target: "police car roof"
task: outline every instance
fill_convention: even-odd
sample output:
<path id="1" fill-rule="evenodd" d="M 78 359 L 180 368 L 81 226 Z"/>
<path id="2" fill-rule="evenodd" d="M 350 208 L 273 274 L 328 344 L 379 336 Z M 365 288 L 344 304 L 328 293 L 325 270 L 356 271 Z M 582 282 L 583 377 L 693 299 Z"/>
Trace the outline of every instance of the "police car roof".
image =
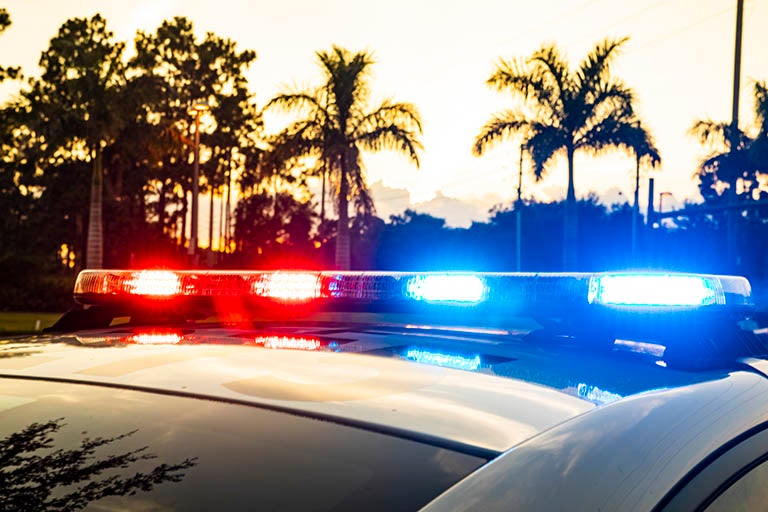
<path id="1" fill-rule="evenodd" d="M 603 404 L 649 390 L 678 387 L 728 377 L 728 371 L 721 369 L 693 372 L 664 367 L 655 346 L 619 341 L 611 351 L 585 351 L 568 340 L 532 343 L 514 335 L 357 324 L 292 324 L 288 323 L 244 327 L 122 327 L 21 339 L 5 344 L 0 372 L 5 377 L 61 381 L 178 394 L 252 405 L 321 418 L 432 443 L 489 458 L 541 432 Z"/>

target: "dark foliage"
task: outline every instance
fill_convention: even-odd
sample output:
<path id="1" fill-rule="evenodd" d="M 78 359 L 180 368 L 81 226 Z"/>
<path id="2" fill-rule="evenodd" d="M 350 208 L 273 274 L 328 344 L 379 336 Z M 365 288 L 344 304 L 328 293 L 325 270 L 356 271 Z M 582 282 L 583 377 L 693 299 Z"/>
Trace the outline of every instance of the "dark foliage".
<path id="1" fill-rule="evenodd" d="M 93 502 L 108 496 L 125 496 L 150 491 L 156 486 L 168 482 L 179 482 L 185 477 L 185 471 L 196 465 L 196 458 L 187 459 L 177 464 L 160 463 L 148 472 L 136 472 L 129 476 L 127 469 L 139 462 L 156 459 L 155 455 L 148 452 L 147 446 L 121 453 L 102 455 L 103 450 L 130 437 L 135 431 L 107 438 L 97 437 L 84 437 L 76 448 L 65 449 L 54 443 L 54 435 L 65 426 L 64 420 L 60 418 L 41 423 L 34 423 L 0 441 L 0 511 L 30 510 L 41 511 L 74 511 L 83 509 Z"/>

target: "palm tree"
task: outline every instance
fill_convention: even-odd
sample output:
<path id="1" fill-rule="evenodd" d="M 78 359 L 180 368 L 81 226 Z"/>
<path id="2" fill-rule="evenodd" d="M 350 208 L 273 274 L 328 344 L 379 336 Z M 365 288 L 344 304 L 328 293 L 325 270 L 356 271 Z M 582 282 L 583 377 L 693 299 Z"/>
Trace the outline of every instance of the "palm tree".
<path id="1" fill-rule="evenodd" d="M 499 91 L 509 91 L 522 101 L 519 108 L 495 114 L 482 129 L 475 141 L 474 152 L 479 157 L 494 143 L 512 136 L 521 136 L 531 157 L 535 179 L 541 179 L 556 157 L 564 153 L 568 163 L 568 183 L 565 209 L 563 261 L 566 270 L 576 267 L 577 216 L 574 182 L 574 155 L 578 150 L 597 155 L 614 148 L 631 146 L 627 136 L 633 132 L 628 127 L 637 123 L 633 110 L 634 93 L 620 80 L 611 75 L 611 65 L 625 39 L 604 41 L 596 45 L 576 69 L 571 69 L 561 52 L 554 45 L 545 45 L 527 59 L 510 61 L 501 60 L 486 84 Z"/>
<path id="2" fill-rule="evenodd" d="M 375 209 L 368 187 L 361 153 L 365 151 L 394 150 L 404 154 L 418 167 L 419 163 L 418 152 L 421 147 L 418 137 L 421 133 L 421 120 L 413 104 L 385 101 L 372 110 L 367 109 L 369 94 L 369 73 L 374 62 L 369 52 L 354 52 L 335 46 L 331 50 L 316 53 L 326 83 L 314 91 L 279 94 L 268 103 L 267 108 L 278 108 L 288 111 L 301 111 L 303 117 L 289 126 L 274 139 L 274 150 L 285 159 L 309 156 L 316 158 L 315 173 L 326 172 L 337 196 L 338 222 L 336 245 L 336 268 L 350 269 L 349 199 L 353 199 L 358 214 L 371 214 Z"/>

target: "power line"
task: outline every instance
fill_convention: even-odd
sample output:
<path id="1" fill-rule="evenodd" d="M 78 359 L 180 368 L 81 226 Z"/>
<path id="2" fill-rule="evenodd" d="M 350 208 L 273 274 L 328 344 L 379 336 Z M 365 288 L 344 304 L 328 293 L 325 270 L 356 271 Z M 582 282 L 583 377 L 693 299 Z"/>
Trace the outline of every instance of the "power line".
<path id="1" fill-rule="evenodd" d="M 664 5 L 669 5 L 668 0 L 659 0 L 652 3 L 639 10 L 633 12 L 620 18 L 608 23 L 598 30 L 590 30 L 589 33 L 589 37 L 592 37 L 592 34 L 597 33 L 603 34 L 611 31 L 626 21 L 636 19 L 641 16 Z M 582 41 L 587 39 L 588 35 L 586 33 L 577 40 Z"/>
<path id="2" fill-rule="evenodd" d="M 727 12 L 733 11 L 734 7 L 730 5 L 729 7 L 707 15 L 695 21 L 676 30 L 662 34 L 640 46 L 633 49 L 635 52 L 643 50 L 655 45 L 660 42 L 669 38 L 676 36 L 708 21 L 712 19 L 720 16 Z"/>

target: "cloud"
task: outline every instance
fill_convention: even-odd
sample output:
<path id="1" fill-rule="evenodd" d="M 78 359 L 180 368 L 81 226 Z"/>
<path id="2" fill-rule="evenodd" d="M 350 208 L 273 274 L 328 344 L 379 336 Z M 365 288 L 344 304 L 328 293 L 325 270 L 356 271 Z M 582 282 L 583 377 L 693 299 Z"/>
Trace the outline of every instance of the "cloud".
<path id="1" fill-rule="evenodd" d="M 488 194 L 482 197 L 462 199 L 445 195 L 438 191 L 431 200 L 419 202 L 411 202 L 411 195 L 407 189 L 387 187 L 380 180 L 370 185 L 376 206 L 377 216 L 388 221 L 391 215 L 401 214 L 408 209 L 438 217 L 446 220 L 446 224 L 451 227 L 469 227 L 473 221 L 486 222 L 489 217 L 489 210 L 504 200 L 499 196 Z"/>
<path id="2" fill-rule="evenodd" d="M 390 215 L 401 213 L 408 208 L 411 201 L 411 197 L 409 191 L 404 188 L 391 188 L 386 186 L 380 181 L 375 181 L 370 187 L 376 208 L 377 216 L 385 220 L 389 219 Z"/>
<path id="3" fill-rule="evenodd" d="M 621 189 L 617 187 L 612 187 L 602 192 L 598 195 L 600 203 L 610 208 L 614 205 L 619 204 L 630 202 L 630 204 L 633 200 L 633 197 L 627 197 Z"/>
<path id="4" fill-rule="evenodd" d="M 439 192 L 434 198 L 428 201 L 415 204 L 410 207 L 420 213 L 427 213 L 436 217 L 445 219 L 448 226 L 455 227 L 469 227 L 473 221 L 484 222 L 488 220 L 489 216 L 488 212 L 494 205 L 500 203 L 501 199 L 497 196 L 489 195 L 483 196 L 482 198 L 462 199 L 446 196 Z"/>

